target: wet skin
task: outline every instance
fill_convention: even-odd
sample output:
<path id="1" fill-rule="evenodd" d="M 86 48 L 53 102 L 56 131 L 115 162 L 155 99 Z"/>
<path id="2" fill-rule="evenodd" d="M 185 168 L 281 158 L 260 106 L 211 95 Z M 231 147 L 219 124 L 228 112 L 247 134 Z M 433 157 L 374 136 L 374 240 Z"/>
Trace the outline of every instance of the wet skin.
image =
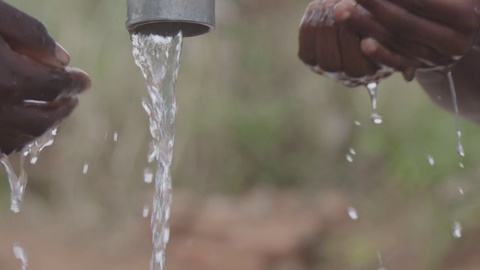
<path id="1" fill-rule="evenodd" d="M 406 80 L 417 79 L 429 95 L 443 107 L 451 109 L 448 84 L 444 69 L 451 68 L 457 87 L 460 111 L 463 115 L 480 123 L 480 53 L 474 48 L 478 42 L 477 32 L 480 27 L 480 0 L 356 0 L 316 0 L 308 6 L 300 28 L 300 43 L 299 58 L 308 65 L 313 66 L 321 73 L 327 72 L 340 72 L 356 83 L 346 85 L 355 86 L 359 84 L 357 78 L 377 73 L 386 66 L 403 73 Z M 322 21 L 318 13 L 333 19 Z"/>
<path id="2" fill-rule="evenodd" d="M 43 134 L 49 129 L 53 127 L 70 114 L 78 103 L 77 95 L 90 87 L 90 79 L 86 73 L 78 69 L 68 67 L 70 58 L 67 52 L 53 40 L 42 23 L 30 16 L 0 0 L 0 151 L 5 154 L 21 150 L 24 146 Z"/>

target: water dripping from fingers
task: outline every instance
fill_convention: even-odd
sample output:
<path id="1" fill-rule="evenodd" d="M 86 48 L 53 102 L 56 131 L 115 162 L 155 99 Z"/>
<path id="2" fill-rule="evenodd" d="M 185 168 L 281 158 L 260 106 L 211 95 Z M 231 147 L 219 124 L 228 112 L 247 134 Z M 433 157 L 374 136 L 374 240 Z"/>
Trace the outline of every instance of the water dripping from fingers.
<path id="1" fill-rule="evenodd" d="M 460 128 L 459 119 L 459 111 L 455 86 L 454 81 L 451 70 L 447 70 L 447 77 L 449 85 L 450 93 L 452 101 L 453 111 L 454 109 L 454 117 L 456 134 L 457 144 L 456 148 L 457 152 L 457 154 L 461 157 L 465 157 L 465 152 L 461 141 L 462 133 Z"/>
<path id="2" fill-rule="evenodd" d="M 383 123 L 383 119 L 381 115 L 380 115 L 376 112 L 378 105 L 378 100 L 377 96 L 378 88 L 378 82 L 372 82 L 368 84 L 367 83 L 366 87 L 370 96 L 372 108 L 374 112 L 371 115 L 371 119 L 374 124 L 381 124 Z"/>
<path id="3" fill-rule="evenodd" d="M 368 84 L 367 83 L 366 87 L 370 96 L 371 100 L 372 109 L 375 110 L 377 109 L 377 97 L 378 83 L 376 82 L 372 82 Z"/>

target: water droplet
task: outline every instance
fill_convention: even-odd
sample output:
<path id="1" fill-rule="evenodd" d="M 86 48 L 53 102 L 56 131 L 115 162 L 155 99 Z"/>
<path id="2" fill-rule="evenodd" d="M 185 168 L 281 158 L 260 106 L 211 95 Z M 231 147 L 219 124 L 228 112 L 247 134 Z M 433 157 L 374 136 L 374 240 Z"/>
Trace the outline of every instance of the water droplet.
<path id="1" fill-rule="evenodd" d="M 430 166 L 431 164 L 431 166 L 435 165 L 435 160 L 432 155 L 428 155 L 427 158 L 427 160 Z"/>
<path id="2" fill-rule="evenodd" d="M 143 218 L 147 218 L 149 214 L 150 211 L 149 206 L 145 205 L 143 209 L 142 214 Z"/>
<path id="3" fill-rule="evenodd" d="M 357 126 L 361 126 L 361 122 L 360 121 L 356 121 L 353 123 Z"/>
<path id="4" fill-rule="evenodd" d="M 28 265 L 28 262 L 27 255 L 23 247 L 17 244 L 16 243 L 13 247 L 13 253 L 16 259 L 20 260 L 22 264 L 22 270 L 26 270 Z"/>
<path id="5" fill-rule="evenodd" d="M 113 141 L 116 142 L 118 141 L 118 132 L 114 132 L 113 137 Z"/>
<path id="6" fill-rule="evenodd" d="M 356 152 L 354 148 L 350 148 L 349 151 L 350 154 L 352 155 L 356 155 Z"/>
<path id="7" fill-rule="evenodd" d="M 53 145 L 55 136 L 56 136 L 57 132 L 57 128 L 56 127 L 49 130 L 42 136 L 37 139 L 33 142 L 29 144 L 22 149 L 23 156 L 27 157 L 29 154 L 30 158 L 30 163 L 33 165 L 37 163 L 38 159 L 38 157 L 43 150 L 47 147 Z"/>
<path id="8" fill-rule="evenodd" d="M 350 206 L 347 210 L 348 212 L 348 216 L 353 220 L 358 220 L 359 217 L 358 216 L 357 210 L 355 208 L 351 207 Z"/>
<path id="9" fill-rule="evenodd" d="M 89 169 L 89 164 L 88 163 L 84 163 L 82 171 L 83 174 L 87 174 L 87 173 Z"/>
<path id="10" fill-rule="evenodd" d="M 459 163 L 459 167 L 463 169 L 464 167 L 465 169 L 464 163 L 460 162 Z"/>
<path id="11" fill-rule="evenodd" d="M 376 82 L 372 82 L 368 84 L 367 83 L 367 87 L 366 85 L 369 94 L 371 98 L 371 102 L 373 110 L 376 110 L 377 108 L 377 93 L 378 83 Z"/>
<path id="12" fill-rule="evenodd" d="M 153 181 L 154 174 L 153 173 L 151 169 L 149 168 L 145 168 L 144 171 L 144 182 L 148 184 L 152 183 Z"/>
<path id="13" fill-rule="evenodd" d="M 372 113 L 371 118 L 372 122 L 376 124 L 381 124 L 383 123 L 383 119 L 382 116 L 381 116 L 377 113 Z"/>
<path id="14" fill-rule="evenodd" d="M 108 131 L 106 134 L 105 132 L 104 139 L 105 140 L 107 140 L 108 136 Z"/>
<path id="15" fill-rule="evenodd" d="M 460 195 L 464 195 L 465 193 L 463 188 L 459 187 L 458 186 L 458 190 L 460 194 Z"/>
<path id="16" fill-rule="evenodd" d="M 351 163 L 353 162 L 353 158 L 352 155 L 348 154 L 346 156 L 346 160 Z"/>
<path id="17" fill-rule="evenodd" d="M 452 235 L 456 238 L 461 238 L 462 236 L 463 227 L 462 227 L 461 223 L 457 222 L 455 222 L 452 227 Z"/>

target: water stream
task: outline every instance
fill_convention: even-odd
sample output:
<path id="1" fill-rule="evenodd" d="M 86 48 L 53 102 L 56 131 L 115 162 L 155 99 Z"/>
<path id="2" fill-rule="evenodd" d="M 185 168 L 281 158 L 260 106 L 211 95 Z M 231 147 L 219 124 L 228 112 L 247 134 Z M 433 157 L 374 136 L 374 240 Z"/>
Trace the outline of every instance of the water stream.
<path id="1" fill-rule="evenodd" d="M 150 131 L 152 138 L 150 145 L 150 150 L 147 157 L 150 164 L 145 170 L 145 174 L 142 180 L 148 183 L 154 181 L 155 185 L 155 191 L 151 211 L 151 220 L 153 251 L 150 266 L 150 270 L 159 270 L 164 269 L 165 261 L 165 251 L 169 238 L 169 231 L 168 222 L 172 197 L 172 186 L 170 168 L 173 154 L 174 136 L 174 123 L 176 111 L 175 86 L 179 65 L 183 37 L 180 33 L 175 36 L 164 37 L 157 35 L 150 35 L 136 34 L 132 35 L 133 55 L 136 63 L 140 68 L 147 83 L 148 95 L 143 99 L 142 104 L 150 120 Z M 146 212 L 145 208 L 142 216 L 149 216 Z"/>
<path id="2" fill-rule="evenodd" d="M 373 111 L 370 118 L 374 124 L 381 124 L 383 123 L 383 119 L 381 115 L 376 112 L 378 105 L 377 93 L 378 87 L 378 82 L 372 82 L 366 85 L 366 87 L 371 99 L 371 103 Z"/>
<path id="3" fill-rule="evenodd" d="M 465 152 L 461 141 L 462 133 L 460 128 L 459 119 L 459 110 L 457 100 L 456 90 L 452 73 L 449 69 L 447 72 L 447 76 L 450 90 L 450 94 L 451 96 L 453 109 L 454 111 L 456 135 L 457 141 L 457 153 L 460 157 L 464 157 L 465 156 Z M 460 167 L 462 167 L 461 164 Z"/>
<path id="4" fill-rule="evenodd" d="M 45 148 L 52 145 L 57 132 L 57 128 L 53 128 L 48 131 L 42 136 L 33 142 L 24 147 L 21 152 L 19 164 L 19 173 L 17 174 L 8 156 L 3 154 L 0 157 L 0 161 L 5 168 L 9 181 L 11 192 L 11 202 L 10 209 L 15 213 L 19 213 L 21 204 L 22 203 L 26 187 L 28 180 L 28 176 L 25 167 L 25 159 L 30 158 L 30 164 L 36 164 L 40 152 Z"/>

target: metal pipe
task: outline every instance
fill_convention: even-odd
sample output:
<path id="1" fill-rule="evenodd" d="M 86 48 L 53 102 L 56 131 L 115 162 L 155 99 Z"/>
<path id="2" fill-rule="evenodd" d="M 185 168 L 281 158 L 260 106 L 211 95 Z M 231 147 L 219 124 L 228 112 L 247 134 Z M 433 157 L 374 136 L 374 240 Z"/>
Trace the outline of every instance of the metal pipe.
<path id="1" fill-rule="evenodd" d="M 171 35 L 182 31 L 185 37 L 189 37 L 204 34 L 212 30 L 215 25 L 215 0 L 127 0 L 127 11 L 128 13 L 126 25 L 127 29 L 132 33 L 149 33 L 165 35 Z"/>

